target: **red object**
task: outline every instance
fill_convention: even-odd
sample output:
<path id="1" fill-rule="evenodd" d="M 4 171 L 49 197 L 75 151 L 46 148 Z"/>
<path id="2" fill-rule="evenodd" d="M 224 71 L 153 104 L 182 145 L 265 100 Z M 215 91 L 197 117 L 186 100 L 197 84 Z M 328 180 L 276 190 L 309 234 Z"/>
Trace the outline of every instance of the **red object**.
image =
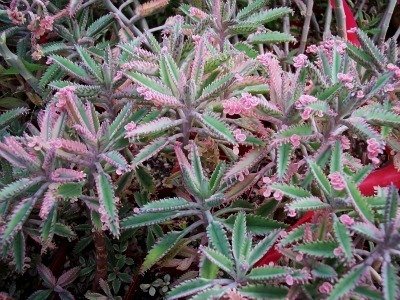
<path id="1" fill-rule="evenodd" d="M 347 2 L 348 1 L 342 0 L 345 15 L 346 19 L 346 27 L 347 31 L 353 28 L 358 28 L 355 18 L 352 12 L 350 7 Z M 360 43 L 356 33 L 351 32 L 347 32 L 347 38 L 350 42 L 356 46 L 360 46 Z M 334 0 L 330 0 L 330 4 L 334 9 Z"/>
<path id="2" fill-rule="evenodd" d="M 395 168 L 393 164 L 387 166 L 374 171 L 367 176 L 363 182 L 359 185 L 359 189 L 364 196 L 370 196 L 374 195 L 374 186 L 379 186 L 384 187 L 393 184 L 398 188 L 400 188 L 400 173 Z M 267 264 L 271 262 L 275 262 L 279 260 L 283 255 L 274 248 L 271 248 L 256 264 L 256 266 L 262 266 Z M 293 225 L 286 230 L 289 231 L 305 223 L 310 222 L 314 215 L 313 211 L 308 212 L 302 217 Z"/>

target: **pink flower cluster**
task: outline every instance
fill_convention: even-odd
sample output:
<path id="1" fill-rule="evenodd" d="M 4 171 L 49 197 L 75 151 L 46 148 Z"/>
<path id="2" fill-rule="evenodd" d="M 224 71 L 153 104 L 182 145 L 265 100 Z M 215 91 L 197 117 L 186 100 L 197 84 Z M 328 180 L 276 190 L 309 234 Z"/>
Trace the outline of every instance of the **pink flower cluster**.
<path id="1" fill-rule="evenodd" d="M 53 29 L 54 17 L 49 15 L 42 18 L 41 19 L 38 15 L 37 17 L 33 19 L 27 27 L 33 34 L 36 39 L 38 39 L 46 33 L 46 31 L 52 31 Z"/>
<path id="2" fill-rule="evenodd" d="M 346 88 L 350 89 L 354 88 L 354 84 L 353 82 L 354 78 L 355 77 L 350 74 L 346 73 L 338 73 L 337 78 L 338 76 L 339 81 L 343 83 L 344 84 Z"/>
<path id="3" fill-rule="evenodd" d="M 75 94 L 75 87 L 71 86 L 67 86 L 59 90 L 55 95 L 55 96 L 57 99 L 56 107 L 61 109 L 62 107 L 63 109 L 69 100 L 73 100 L 73 98 Z"/>
<path id="4" fill-rule="evenodd" d="M 307 56 L 303 54 L 299 54 L 293 58 L 294 66 L 294 67 L 298 68 L 302 68 L 307 64 L 308 60 Z"/>
<path id="5" fill-rule="evenodd" d="M 300 136 L 299 136 L 296 134 L 295 134 L 291 136 L 290 139 L 291 144 L 295 147 L 299 147 L 300 146 L 300 142 L 301 142 Z"/>
<path id="6" fill-rule="evenodd" d="M 387 66 L 387 69 L 390 71 L 394 72 L 397 79 L 400 79 L 400 68 L 397 66 L 391 63 L 390 62 Z"/>
<path id="7" fill-rule="evenodd" d="M 235 139 L 239 142 L 244 142 L 246 139 L 246 134 L 242 133 L 241 129 L 237 129 L 233 131 Z"/>
<path id="8" fill-rule="evenodd" d="M 303 120 L 308 120 L 311 116 L 313 114 L 313 110 L 312 108 L 306 106 L 318 100 L 316 97 L 308 95 L 303 95 L 299 97 L 295 104 L 295 108 L 299 110 L 304 109 L 301 113 L 301 116 Z M 317 114 L 320 117 L 324 116 L 322 111 L 318 111 Z"/>
<path id="9" fill-rule="evenodd" d="M 199 19 L 203 19 L 207 18 L 208 15 L 206 13 L 199 9 L 195 7 L 190 7 L 189 10 L 190 15 Z"/>
<path id="10" fill-rule="evenodd" d="M 367 147 L 368 157 L 373 163 L 374 164 L 378 164 L 380 161 L 378 157 L 378 155 L 383 153 L 383 146 L 374 138 L 372 138 L 367 140 Z"/>
<path id="11" fill-rule="evenodd" d="M 318 289 L 320 293 L 326 294 L 330 294 L 333 288 L 332 284 L 328 282 L 324 282 Z"/>
<path id="12" fill-rule="evenodd" d="M 16 9 L 7 9 L 7 14 L 8 18 L 12 21 L 13 24 L 18 25 L 22 25 L 25 21 L 26 20 L 24 16 L 23 12 L 18 11 L 18 9 L 14 8 Z"/>
<path id="13" fill-rule="evenodd" d="M 347 136 L 343 135 L 342 137 L 341 135 L 340 142 L 343 150 L 347 150 L 350 149 L 351 146 L 350 141 Z"/>
<path id="14" fill-rule="evenodd" d="M 340 216 L 339 219 L 341 223 L 347 226 L 350 226 L 354 224 L 354 219 L 349 216 L 350 215 L 344 214 Z"/>
<path id="15" fill-rule="evenodd" d="M 339 173 L 341 172 L 335 172 L 329 175 L 328 176 L 329 179 L 331 184 L 332 184 L 333 189 L 339 191 L 343 190 L 346 186 L 343 176 Z"/>
<path id="16" fill-rule="evenodd" d="M 257 97 L 252 95 L 248 93 L 243 93 L 240 99 L 235 98 L 231 98 L 223 102 L 223 105 L 224 113 L 231 115 L 237 114 L 250 115 L 252 114 L 252 109 L 256 107 L 259 103 L 260 101 Z"/>

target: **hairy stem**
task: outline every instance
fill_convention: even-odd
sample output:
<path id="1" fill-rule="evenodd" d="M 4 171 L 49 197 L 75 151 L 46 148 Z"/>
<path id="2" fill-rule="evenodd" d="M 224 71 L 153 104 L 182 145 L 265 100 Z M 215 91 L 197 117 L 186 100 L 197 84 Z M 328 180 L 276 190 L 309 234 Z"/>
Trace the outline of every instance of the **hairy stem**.
<path id="1" fill-rule="evenodd" d="M 385 40 L 386 35 L 389 25 L 391 19 L 394 11 L 394 9 L 397 3 L 397 0 L 390 0 L 388 4 L 387 8 L 384 15 L 382 19 L 379 27 L 380 29 L 379 34 L 379 38 L 378 35 L 377 34 L 374 38 L 375 41 L 377 37 L 378 37 L 378 42 L 379 44 L 383 44 Z"/>
<path id="2" fill-rule="evenodd" d="M 325 19 L 324 26 L 323 39 L 324 39 L 328 38 L 331 34 L 330 27 L 331 29 L 332 15 L 332 9 L 331 5 L 328 4 L 325 13 Z"/>
<path id="3" fill-rule="evenodd" d="M 104 233 L 101 231 L 95 231 L 93 234 L 94 245 L 95 251 L 96 266 L 96 270 L 94 279 L 93 284 L 93 290 L 98 291 L 99 289 L 99 285 L 100 279 L 106 280 L 107 272 L 107 253 L 105 240 Z"/>
<path id="4" fill-rule="evenodd" d="M 19 58 L 19 57 L 10 51 L 6 44 L 6 39 L 5 34 L 4 32 L 0 38 L 0 54 L 9 65 L 16 68 L 19 72 L 20 74 L 28 83 L 34 90 L 37 94 L 41 94 L 38 81 L 36 77 L 29 71 L 28 70 Z"/>
<path id="5" fill-rule="evenodd" d="M 344 39 L 347 40 L 346 20 L 345 11 L 344 13 L 344 8 L 342 0 L 333 0 L 334 4 L 333 11 L 334 11 L 336 20 L 337 26 L 338 35 Z"/>
<path id="6" fill-rule="evenodd" d="M 306 5 L 306 13 L 304 23 L 302 30 L 300 45 L 298 52 L 300 54 L 304 53 L 304 52 L 306 45 L 309 31 L 311 18 L 312 16 L 314 1 L 312 0 L 307 0 Z"/>

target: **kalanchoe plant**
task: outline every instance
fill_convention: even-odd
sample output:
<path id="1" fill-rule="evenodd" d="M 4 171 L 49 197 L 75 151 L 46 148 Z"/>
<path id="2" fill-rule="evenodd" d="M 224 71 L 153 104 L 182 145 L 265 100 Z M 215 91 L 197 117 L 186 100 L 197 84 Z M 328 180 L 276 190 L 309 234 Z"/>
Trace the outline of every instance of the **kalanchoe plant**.
<path id="1" fill-rule="evenodd" d="M 400 106 L 397 96 L 400 84 L 400 68 L 396 35 L 385 40 L 387 25 L 396 3 L 391 0 L 384 13 L 379 32 L 374 39 L 360 29 L 350 29 L 347 41 L 344 15 L 350 9 L 338 0 L 331 1 L 338 30 L 330 35 L 331 9 L 327 8 L 323 40 L 311 44 L 319 34 L 319 25 L 315 17 L 318 3 L 297 1 L 294 10 L 288 1 L 280 8 L 264 0 L 244 1 L 222 0 L 188 1 L 69 1 L 13 0 L 0 14 L 6 25 L 0 29 L 0 53 L 8 67 L 0 70 L 3 76 L 12 75 L 19 94 L 27 88 L 26 96 L 38 107 L 18 101 L 12 109 L 0 115 L 0 286 L 16 297 L 36 299 L 56 296 L 62 299 L 72 299 L 75 292 L 89 299 L 134 299 L 149 296 L 169 298 L 329 299 L 351 298 L 392 299 L 398 298 L 399 230 L 398 192 L 395 186 L 376 188 L 376 194 L 363 195 L 365 179 L 376 168 L 398 165 L 399 140 Z M 306 13 L 298 49 L 292 51 L 290 42 L 296 43 L 297 6 Z M 44 289 L 25 280 L 36 267 L 43 280 Z M 26 122 L 17 128 L 12 121 L 18 117 Z M 16 293 L 7 287 L 9 281 L 22 292 Z M 6 82 L 7 94 L 15 89 Z M 308 28 L 314 18 L 313 31 Z M 4 275 L 2 270 L 15 270 Z"/>

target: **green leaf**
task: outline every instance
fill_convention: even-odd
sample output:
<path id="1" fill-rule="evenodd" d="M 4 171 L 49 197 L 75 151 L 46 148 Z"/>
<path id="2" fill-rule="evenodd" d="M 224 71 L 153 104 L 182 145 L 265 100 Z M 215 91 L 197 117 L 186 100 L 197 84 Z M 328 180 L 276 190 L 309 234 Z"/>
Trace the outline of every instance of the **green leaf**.
<path id="1" fill-rule="evenodd" d="M 25 108 L 14 108 L 16 109 L 12 109 L 8 110 L 0 115 L 0 126 L 4 126 L 13 121 L 17 118 L 28 112 L 29 111 Z"/>
<path id="2" fill-rule="evenodd" d="M 167 220 L 173 219 L 176 215 L 176 211 L 171 211 L 173 212 L 160 212 L 146 213 L 134 215 L 121 220 L 121 227 L 126 229 L 129 228 L 137 228 L 139 227 L 152 225 L 161 223 Z"/>
<path id="3" fill-rule="evenodd" d="M 209 188 L 212 193 L 213 193 L 218 190 L 219 186 L 220 186 L 221 180 L 225 173 L 226 168 L 226 164 L 224 161 L 220 161 L 215 168 L 211 176 L 209 183 Z"/>
<path id="4" fill-rule="evenodd" d="M 322 169 L 314 162 L 309 161 L 309 165 L 312 173 L 318 184 L 325 194 L 325 195 L 330 196 L 332 189 L 330 183 L 328 179 L 325 175 Z"/>
<path id="5" fill-rule="evenodd" d="M 203 300 L 216 299 L 220 299 L 221 296 L 226 293 L 227 289 L 228 288 L 213 287 L 215 288 L 205 290 L 205 291 L 199 293 L 195 296 L 190 299 L 191 300 Z"/>
<path id="6" fill-rule="evenodd" d="M 383 288 L 384 299 L 388 300 L 392 299 L 396 299 L 397 296 L 398 298 L 399 292 L 399 280 L 398 273 L 395 267 L 391 262 L 384 259 L 382 266 L 382 270 Z"/>
<path id="7" fill-rule="evenodd" d="M 249 38 L 250 43 L 257 44 L 269 44 L 287 42 L 295 42 L 296 40 L 292 35 L 285 33 L 284 33 L 273 31 L 265 33 L 263 33 L 253 34 L 250 39 Z"/>
<path id="8" fill-rule="evenodd" d="M 281 222 L 268 218 L 257 215 L 247 214 L 246 217 L 246 224 L 248 232 L 257 235 L 264 235 L 269 233 L 274 230 L 284 228 L 288 226 Z M 227 226 L 232 229 L 236 220 L 236 215 L 232 215 L 224 221 Z"/>
<path id="9" fill-rule="evenodd" d="M 372 58 L 372 61 L 379 70 L 382 69 L 382 65 L 386 62 L 385 58 L 378 48 L 368 36 L 366 33 L 359 29 L 356 32 L 360 42 L 363 50 Z"/>
<path id="10" fill-rule="evenodd" d="M 232 248 L 234 257 L 238 263 L 239 259 L 240 261 L 240 255 L 242 251 L 244 244 L 245 239 L 247 238 L 246 233 L 247 229 L 246 228 L 246 216 L 243 212 L 239 212 L 241 213 L 238 213 L 236 218 L 234 224 L 232 232 Z"/>
<path id="11" fill-rule="evenodd" d="M 91 57 L 88 51 L 82 47 L 78 45 L 75 46 L 75 47 L 83 62 L 87 68 L 98 80 L 101 84 L 103 82 L 103 78 L 101 68 L 99 64 L 92 58 Z"/>
<path id="12" fill-rule="evenodd" d="M 126 76 L 135 82 L 151 90 L 164 94 L 171 96 L 172 96 L 172 94 L 170 90 L 165 86 L 150 78 L 150 77 L 137 72 L 128 72 L 127 71 Z"/>
<path id="13" fill-rule="evenodd" d="M 277 158 L 277 174 L 279 179 L 282 179 L 286 174 L 287 169 L 289 165 L 290 159 L 291 157 L 292 147 L 290 143 L 283 143 L 278 147 Z"/>
<path id="14" fill-rule="evenodd" d="M 289 207 L 297 211 L 305 211 L 314 210 L 325 209 L 330 207 L 330 205 L 321 201 L 318 197 L 307 197 L 305 198 L 300 198 L 294 201 L 289 204 Z"/>
<path id="15" fill-rule="evenodd" d="M 276 279 L 290 274 L 291 273 L 290 269 L 283 267 L 278 267 L 263 267 L 253 268 L 249 274 L 246 276 L 251 280 L 256 280 L 254 281 Z"/>
<path id="16" fill-rule="evenodd" d="M 24 178 L 17 181 L 11 183 L 7 185 L 1 190 L 0 191 L 0 203 L 1 203 L 11 198 L 16 198 L 41 181 L 41 179 L 39 178 L 30 179 L 26 178 Z"/>
<path id="17" fill-rule="evenodd" d="M 267 2 L 266 0 L 256 0 L 251 2 L 237 13 L 236 18 L 240 20 L 248 16 L 254 12 L 258 11 L 264 7 Z"/>
<path id="18" fill-rule="evenodd" d="M 64 57 L 57 55 L 52 55 L 49 57 L 65 71 L 71 75 L 81 79 L 87 79 L 90 77 L 89 76 L 85 70 L 77 64 Z"/>
<path id="19" fill-rule="evenodd" d="M 57 204 L 55 204 L 51 209 L 47 217 L 44 221 L 42 225 L 41 232 L 41 240 L 45 247 L 49 245 L 52 239 L 54 234 L 55 226 L 57 219 Z"/>
<path id="20" fill-rule="evenodd" d="M 167 295 L 166 299 L 171 300 L 189 296 L 198 292 L 204 290 L 212 286 L 212 281 L 207 279 L 199 278 L 195 279 L 186 281 L 173 288 Z"/>
<path id="21" fill-rule="evenodd" d="M 207 257 L 203 256 L 202 255 L 200 263 L 199 276 L 206 279 L 212 279 L 216 278 L 219 270 L 218 266 L 212 263 Z"/>
<path id="22" fill-rule="evenodd" d="M 281 245 L 285 247 L 286 246 L 290 244 L 298 241 L 302 239 L 304 235 L 305 231 L 305 225 L 302 225 L 288 232 L 287 236 L 283 238 L 280 242 Z"/>
<path id="23" fill-rule="evenodd" d="M 216 265 L 223 270 L 228 273 L 232 273 L 233 269 L 233 262 L 232 260 L 221 253 L 215 250 L 208 247 L 202 247 L 201 250 L 204 254 L 212 263 Z"/>
<path id="24" fill-rule="evenodd" d="M 254 298 L 255 299 L 286 299 L 286 296 L 289 290 L 285 287 L 280 287 L 263 285 L 259 284 L 261 285 L 247 285 L 238 289 L 241 295 Z"/>
<path id="25" fill-rule="evenodd" d="M 311 193 L 304 189 L 300 187 L 294 186 L 293 185 L 279 184 L 276 183 L 271 185 L 272 188 L 280 191 L 285 195 L 292 198 L 297 198 L 310 197 L 312 196 Z"/>
<path id="26" fill-rule="evenodd" d="M 398 207 L 398 192 L 395 186 L 391 185 L 389 188 L 389 192 L 387 197 L 386 200 L 384 216 L 385 228 L 386 226 L 387 230 L 390 225 L 395 219 L 397 215 Z"/>
<path id="27" fill-rule="evenodd" d="M 179 197 L 176 197 L 172 198 L 166 198 L 161 200 L 155 201 L 150 202 L 146 204 L 141 208 L 140 209 L 141 212 L 147 213 L 152 212 L 156 212 L 171 211 L 184 209 L 189 208 L 193 208 L 195 207 L 195 203 L 191 202 L 189 202 L 183 198 Z"/>
<path id="28" fill-rule="evenodd" d="M 226 124 L 220 120 L 212 116 L 208 115 L 202 115 L 198 114 L 197 116 L 200 122 L 208 129 L 213 133 L 219 137 L 224 139 L 231 143 L 236 144 L 236 142 L 232 133 Z"/>
<path id="29" fill-rule="evenodd" d="M 20 230 L 16 235 L 13 242 L 13 254 L 15 266 L 15 268 L 17 272 L 22 273 L 24 269 L 25 257 L 25 241 L 24 234 Z"/>
<path id="30" fill-rule="evenodd" d="M 36 202 L 34 198 L 27 198 L 21 202 L 18 206 L 16 206 L 11 215 L 9 221 L 8 221 L 1 237 L 1 244 L 9 243 L 13 239 L 20 229 L 28 217 L 34 206 Z"/>
<path id="31" fill-rule="evenodd" d="M 272 233 L 267 236 L 256 245 L 251 251 L 249 255 L 248 262 L 250 267 L 254 265 L 257 261 L 263 257 L 268 250 L 274 245 L 279 236 L 279 231 L 278 233 L 277 231 Z"/>
<path id="32" fill-rule="evenodd" d="M 337 277 L 337 273 L 335 270 L 335 269 L 328 265 L 321 263 L 316 263 L 316 264 L 312 266 L 312 270 L 311 271 L 312 275 L 316 277 L 317 278 L 335 278 Z"/>
<path id="33" fill-rule="evenodd" d="M 372 210 L 361 194 L 357 187 L 354 183 L 350 178 L 345 178 L 346 184 L 346 188 L 348 193 L 352 200 L 354 206 L 359 215 L 363 218 L 361 219 L 367 220 L 371 222 L 374 222 L 374 215 Z"/>
<path id="34" fill-rule="evenodd" d="M 174 231 L 166 234 L 162 237 L 156 243 L 148 253 L 146 256 L 144 261 L 140 269 L 142 273 L 146 271 L 159 261 L 171 250 L 173 246 L 177 244 L 179 240 L 183 237 L 181 232 Z"/>
<path id="35" fill-rule="evenodd" d="M 261 10 L 261 12 L 253 14 L 243 21 L 253 23 L 259 26 L 273 21 L 278 19 L 288 14 L 293 12 L 293 10 L 288 7 L 280 7 L 276 8 L 267 10 Z"/>
<path id="36" fill-rule="evenodd" d="M 95 21 L 88 27 L 86 31 L 86 35 L 89 37 L 93 37 L 104 30 L 106 28 L 111 24 L 114 19 L 114 18 L 110 13 L 99 18 Z"/>
<path id="37" fill-rule="evenodd" d="M 336 238 L 343 250 L 346 258 L 349 262 L 353 257 L 352 252 L 352 242 L 350 236 L 350 234 L 345 226 L 345 225 L 340 222 L 339 221 L 335 215 L 334 218 L 334 222 L 333 227 Z"/>
<path id="38" fill-rule="evenodd" d="M 340 172 L 344 171 L 342 169 L 343 164 L 342 161 L 342 152 L 341 145 L 339 141 L 336 141 L 333 147 L 332 146 L 332 151 L 330 165 L 330 172 L 331 174 L 335 172 Z"/>
<path id="39" fill-rule="evenodd" d="M 156 155 L 161 151 L 167 146 L 169 142 L 168 138 L 161 137 L 161 138 L 155 140 L 148 144 L 140 150 L 138 154 L 137 153 L 134 159 L 133 158 L 133 163 L 136 165 L 142 163 L 152 157 Z"/>
<path id="40" fill-rule="evenodd" d="M 231 256 L 230 250 L 230 246 L 227 238 L 226 233 L 221 223 L 217 221 L 212 221 L 207 227 L 207 235 L 213 247 L 214 248 L 219 252 L 228 257 Z"/>
<path id="41" fill-rule="evenodd" d="M 228 74 L 221 77 L 215 80 L 210 84 L 203 89 L 201 95 L 197 101 L 202 101 L 207 99 L 212 96 L 221 92 L 230 84 L 231 84 L 234 78 L 234 74 L 232 73 L 228 73 Z"/>
<path id="42" fill-rule="evenodd" d="M 380 292 L 371 288 L 367 286 L 359 286 L 355 288 L 353 292 L 365 297 L 366 299 L 375 300 L 383 300 L 383 298 Z"/>
<path id="43" fill-rule="evenodd" d="M 367 99 L 373 98 L 376 94 L 382 90 L 387 83 L 388 83 L 392 76 L 390 73 L 386 73 L 378 77 L 378 78 L 367 95 L 364 97 Z"/>
<path id="44" fill-rule="evenodd" d="M 350 272 L 340 279 L 340 281 L 335 285 L 328 298 L 326 299 L 331 300 L 337 300 L 353 289 L 354 289 L 358 281 L 362 275 L 366 267 L 362 266 L 357 266 L 352 268 Z"/>
<path id="45" fill-rule="evenodd" d="M 338 52 L 336 46 L 334 49 L 333 56 L 331 74 L 331 81 L 334 85 L 335 84 L 338 82 L 338 78 L 337 76 L 339 72 L 341 64 L 341 56 Z"/>
<path id="46" fill-rule="evenodd" d="M 119 222 L 118 211 L 116 205 L 116 201 L 114 193 L 114 189 L 111 182 L 109 178 L 104 172 L 97 174 L 96 179 L 96 185 L 100 204 L 104 209 L 107 216 L 107 222 L 106 220 L 107 225 L 114 237 L 118 237 L 120 235 L 119 226 Z"/>
<path id="47" fill-rule="evenodd" d="M 353 231 L 371 241 L 376 242 L 382 242 L 382 236 L 381 231 L 378 230 L 373 224 L 369 223 L 361 222 L 357 222 L 351 226 L 352 231 Z"/>
<path id="48" fill-rule="evenodd" d="M 334 258 L 333 250 L 338 247 L 338 243 L 337 243 L 333 241 L 315 241 L 313 242 L 307 243 L 299 245 L 293 248 L 295 249 L 295 250 L 308 255 L 318 257 L 330 258 Z"/>
<path id="49" fill-rule="evenodd" d="M 226 172 L 225 177 L 224 175 L 225 180 L 229 179 L 244 171 L 249 169 L 254 166 L 261 160 L 265 157 L 265 151 L 261 148 L 257 148 L 249 151 L 237 162 Z"/>
<path id="50" fill-rule="evenodd" d="M 61 197 L 69 199 L 78 197 L 82 195 L 82 190 L 84 183 L 82 182 L 72 182 L 70 183 L 65 183 L 60 185 L 57 190 L 58 195 L 62 196 Z"/>
<path id="51" fill-rule="evenodd" d="M 52 291 L 51 289 L 48 289 L 44 290 L 38 290 L 28 297 L 27 300 L 46 300 L 51 295 Z"/>
<path id="52" fill-rule="evenodd" d="M 136 177 L 138 180 L 141 187 L 146 191 L 150 193 L 153 193 L 155 189 L 155 186 L 154 179 L 149 170 L 143 166 L 141 165 L 137 167 L 136 167 L 135 171 Z"/>
<path id="53" fill-rule="evenodd" d="M 138 125 L 137 127 L 132 130 L 128 132 L 127 136 L 131 138 L 137 138 L 143 136 L 152 134 L 165 131 L 178 125 L 181 123 L 179 120 L 174 120 L 167 117 L 161 117 L 151 122 L 143 124 Z"/>

